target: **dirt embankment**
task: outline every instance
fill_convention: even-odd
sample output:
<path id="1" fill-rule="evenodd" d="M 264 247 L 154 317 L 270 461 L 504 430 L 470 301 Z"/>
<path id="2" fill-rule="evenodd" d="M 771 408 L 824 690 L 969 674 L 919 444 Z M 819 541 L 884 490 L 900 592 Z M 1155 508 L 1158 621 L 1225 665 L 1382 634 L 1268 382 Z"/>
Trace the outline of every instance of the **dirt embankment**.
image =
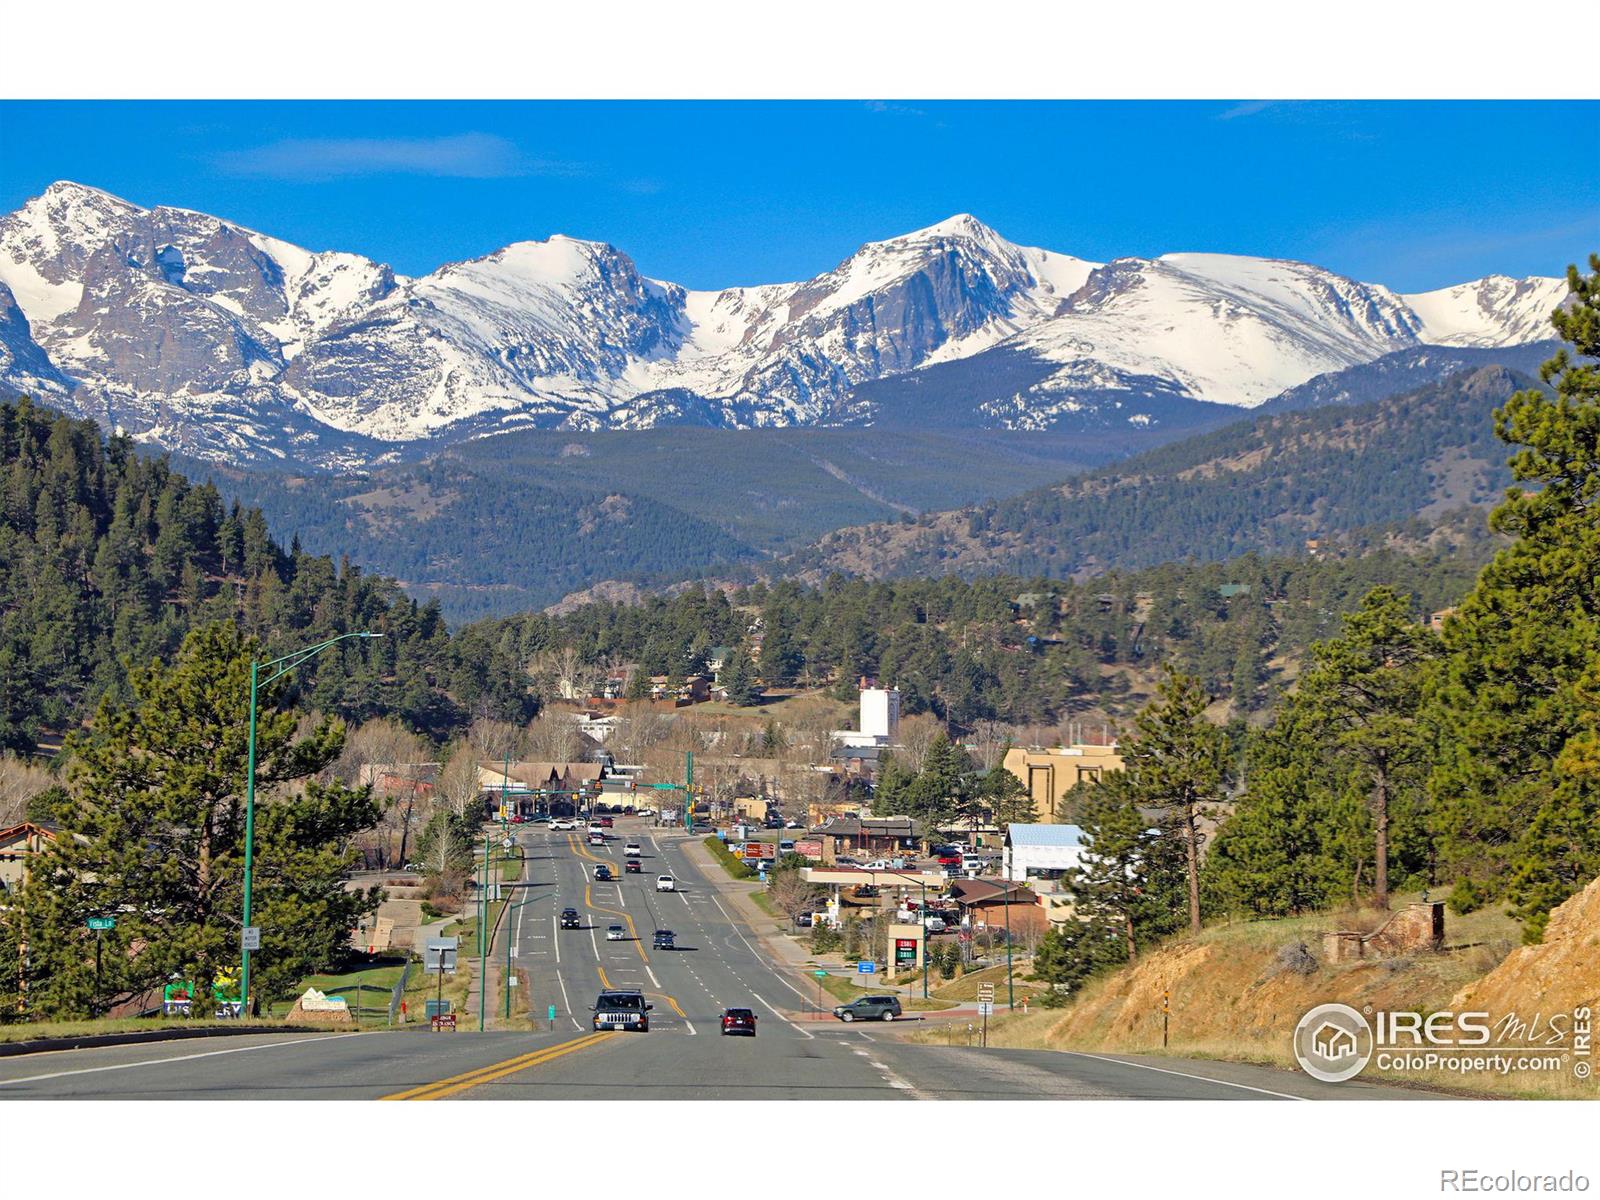
<path id="1" fill-rule="evenodd" d="M 1600 1011 L 1600 879 L 1594 880 L 1581 892 L 1553 910 L 1542 943 L 1517 949 L 1486 975 L 1461 990 L 1451 1001 L 1451 1008 L 1481 1010 L 1491 1012 L 1540 1010 L 1547 1012 L 1569 1010 L 1584 1006 Z"/>
<path id="2" fill-rule="evenodd" d="M 1314 1005 L 1330 1002 L 1395 1011 L 1483 1010 L 1492 1013 L 1547 1014 L 1584 1005 L 1600 1010 L 1600 879 L 1553 912 L 1543 944 L 1515 949 L 1521 929 L 1501 910 L 1447 915 L 1445 950 L 1334 963 L 1325 960 L 1321 934 L 1334 929 L 1373 931 L 1383 922 L 1383 914 L 1353 911 L 1208 928 L 1199 937 L 1174 939 L 1125 968 L 1092 982 L 1069 1007 L 1000 1018 L 991 1028 L 992 1045 L 1126 1053 L 1162 1053 L 1162 994 L 1170 993 L 1169 1054 L 1294 1066 L 1290 1042 L 1295 1023 Z M 1394 1077 L 1429 1084 L 1509 1095 L 1600 1098 L 1594 1084 L 1536 1074 L 1450 1076 L 1440 1073 Z"/>

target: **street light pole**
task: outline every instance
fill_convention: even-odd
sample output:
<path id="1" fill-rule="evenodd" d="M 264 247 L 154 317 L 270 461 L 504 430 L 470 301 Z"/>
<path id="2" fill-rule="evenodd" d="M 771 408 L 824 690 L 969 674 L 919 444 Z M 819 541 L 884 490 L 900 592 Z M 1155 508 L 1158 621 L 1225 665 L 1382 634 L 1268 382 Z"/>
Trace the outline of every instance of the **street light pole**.
<path id="1" fill-rule="evenodd" d="M 350 638 L 369 639 L 385 636 L 369 630 L 343 634 L 270 661 L 251 660 L 250 682 L 245 829 L 245 849 L 241 943 L 240 1000 L 242 1017 L 249 1006 L 250 964 L 250 950 L 244 946 L 244 930 L 251 926 L 253 897 L 254 824 L 258 703 L 259 690 L 340 642 Z M 264 679 L 259 675 L 265 668 L 278 668 Z"/>

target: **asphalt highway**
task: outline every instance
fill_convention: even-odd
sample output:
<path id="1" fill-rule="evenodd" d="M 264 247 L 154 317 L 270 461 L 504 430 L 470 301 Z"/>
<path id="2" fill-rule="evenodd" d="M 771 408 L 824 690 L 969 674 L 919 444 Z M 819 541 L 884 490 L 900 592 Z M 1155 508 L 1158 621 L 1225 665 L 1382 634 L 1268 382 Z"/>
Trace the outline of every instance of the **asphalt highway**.
<path id="1" fill-rule="evenodd" d="M 901 1024 L 850 1025 L 814 1019 L 803 981 L 780 972 L 760 951 L 756 938 L 685 854 L 682 834 L 619 818 L 606 847 L 589 847 L 583 837 L 526 826 L 518 835 L 529 854 L 523 882 L 503 927 L 512 941 L 513 963 L 527 974 L 537 1022 L 529 1030 L 435 1034 L 419 1030 L 340 1034 L 272 1034 L 47 1053 L 0 1059 L 0 1100 L 49 1099 L 779 1099 L 1170 1099 L 1269 1100 L 1438 1098 L 1430 1093 L 1358 1083 L 1322 1084 L 1292 1073 L 1238 1064 L 916 1044 L 900 1040 Z M 642 990 L 652 1007 L 650 1032 L 593 1032 L 589 1010 L 601 988 Z M 747 1006 L 757 1013 L 757 1037 L 721 1037 L 722 1008 Z M 624 874 L 623 844 L 641 842 L 643 873 Z M 661 927 L 675 931 L 677 950 L 652 949 L 652 933 Z M 569 904 L 582 914 L 582 929 L 559 929 L 558 913 Z M 674 875 L 677 891 L 657 892 L 659 874 Z M 592 879 L 598 861 L 611 866 L 613 882 Z M 606 940 L 611 924 L 624 926 L 625 940 Z"/>

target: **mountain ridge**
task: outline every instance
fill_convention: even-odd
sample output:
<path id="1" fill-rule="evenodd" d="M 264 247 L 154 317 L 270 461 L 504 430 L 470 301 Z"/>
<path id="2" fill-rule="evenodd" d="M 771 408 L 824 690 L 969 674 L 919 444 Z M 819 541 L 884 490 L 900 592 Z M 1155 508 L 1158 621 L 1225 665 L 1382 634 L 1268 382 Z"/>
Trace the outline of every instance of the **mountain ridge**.
<path id="1" fill-rule="evenodd" d="M 310 251 L 211 215 L 165 205 L 145 209 L 88 186 L 60 181 L 0 220 L 0 275 L 29 331 L 6 325 L 0 381 L 126 428 L 142 439 L 215 460 L 358 466 L 510 428 L 607 429 L 687 423 L 734 428 L 871 424 L 915 419 L 914 388 L 885 386 L 942 370 L 950 379 L 1028 363 L 1036 378 L 962 409 L 957 397 L 946 416 L 960 427 L 1057 430 L 1206 422 L 1206 405 L 1253 405 L 1308 379 L 1436 340 L 1490 348 L 1529 339 L 1566 292 L 1563 280 L 1491 277 L 1412 297 L 1287 260 L 1189 253 L 1098 263 L 1008 241 L 969 213 L 863 246 L 831 269 L 807 280 L 703 292 L 647 277 L 614 245 L 562 236 L 522 242 L 412 278 L 358 254 Z"/>

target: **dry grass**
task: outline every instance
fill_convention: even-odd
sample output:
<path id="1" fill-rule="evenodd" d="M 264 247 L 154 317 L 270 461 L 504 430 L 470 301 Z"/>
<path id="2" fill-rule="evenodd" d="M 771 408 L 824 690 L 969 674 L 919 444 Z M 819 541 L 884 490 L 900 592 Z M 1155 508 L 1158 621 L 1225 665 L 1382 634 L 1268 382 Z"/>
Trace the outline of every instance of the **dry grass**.
<path id="1" fill-rule="evenodd" d="M 1448 916 L 1445 952 L 1334 964 L 1322 963 L 1321 932 L 1334 929 L 1375 929 L 1387 914 L 1354 909 L 1301 917 L 1213 926 L 1194 938 L 1176 937 L 1125 969 L 1095 979 L 1068 1007 L 994 1016 L 989 1023 L 991 1046 L 1147 1054 L 1163 1054 L 1161 997 L 1171 991 L 1170 1055 L 1240 1061 L 1293 1068 L 1290 1035 L 1298 1017 L 1315 1004 L 1334 1001 L 1380 1009 L 1431 1012 L 1449 1008 L 1454 995 L 1498 964 L 1518 941 L 1519 927 L 1501 908 Z M 1581 1083 L 1568 1071 L 1532 1071 L 1512 1074 L 1382 1071 L 1374 1064 L 1362 1076 L 1497 1096 L 1558 1099 L 1600 1097 L 1593 1080 Z M 1304 942 L 1317 962 L 1305 973 L 1283 967 L 1279 952 Z M 987 976 L 1003 984 L 1003 966 L 956 981 L 942 996 Z M 916 1040 L 943 1042 L 945 1034 L 933 1031 L 912 1035 Z M 1396 896 L 1396 906 L 1418 898 Z"/>
<path id="2" fill-rule="evenodd" d="M 282 1022 L 254 1020 L 242 1024 L 234 1021 L 218 1022 L 193 1020 L 185 1018 L 114 1018 L 93 1020 L 35 1022 L 0 1025 L 0 1044 L 38 1039 L 116 1033 L 184 1029 L 225 1025 L 232 1029 L 249 1029 L 264 1032 L 278 1032 L 301 1026 L 287 1026 Z"/>

